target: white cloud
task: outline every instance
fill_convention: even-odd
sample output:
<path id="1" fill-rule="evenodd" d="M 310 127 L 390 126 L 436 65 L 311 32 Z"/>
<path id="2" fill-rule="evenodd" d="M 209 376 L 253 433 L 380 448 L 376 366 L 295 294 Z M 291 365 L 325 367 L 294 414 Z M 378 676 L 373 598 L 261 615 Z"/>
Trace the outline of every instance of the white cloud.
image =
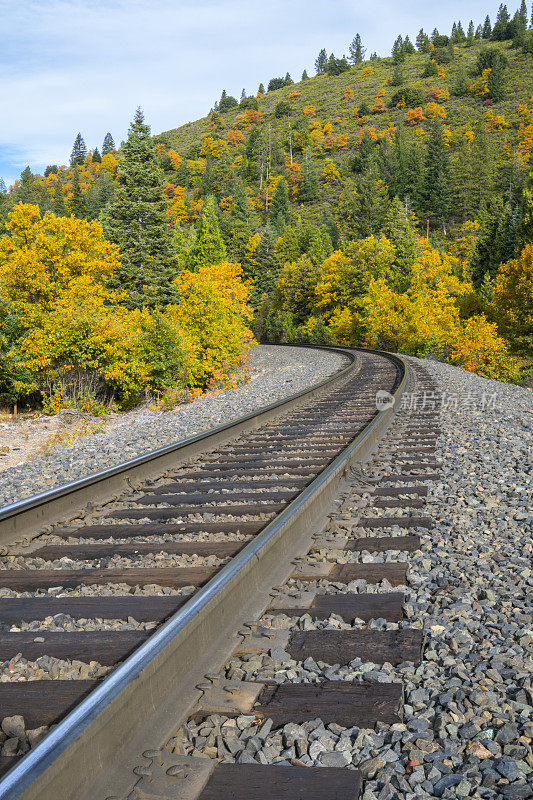
<path id="1" fill-rule="evenodd" d="M 289 71 L 297 79 L 304 67 L 312 74 L 314 59 L 321 46 L 341 56 L 358 30 L 370 49 L 386 54 L 399 31 L 415 35 L 420 26 L 449 28 L 454 16 L 481 18 L 486 13 L 481 2 L 449 2 L 434 9 L 422 2 L 406 2 L 399 8 L 396 2 L 357 3 L 344 0 L 326 3 L 321 0 L 266 0 L 254 3 L 250 0 L 152 0 L 42 0 L 31 2 L 0 0 L 2 27 L 2 49 L 0 53 L 0 173 L 11 182 L 28 162 L 35 170 L 47 163 L 66 163 L 75 134 L 80 130 L 89 147 L 98 146 L 109 129 L 118 143 L 125 135 L 136 106 L 141 105 L 155 133 L 205 115 L 223 87 L 238 95 L 243 87 L 254 93 L 260 82 Z"/>

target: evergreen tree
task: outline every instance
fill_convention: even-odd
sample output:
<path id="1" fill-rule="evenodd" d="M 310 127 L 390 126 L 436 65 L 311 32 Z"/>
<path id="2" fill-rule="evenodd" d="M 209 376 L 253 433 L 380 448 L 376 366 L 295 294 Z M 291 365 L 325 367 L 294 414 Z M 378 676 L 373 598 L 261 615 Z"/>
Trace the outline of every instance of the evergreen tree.
<path id="1" fill-rule="evenodd" d="M 393 63 L 396 64 L 403 62 L 405 59 L 404 43 L 401 35 L 397 37 L 394 43 L 392 50 Z"/>
<path id="2" fill-rule="evenodd" d="M 473 45 L 474 44 L 475 36 L 475 30 L 473 21 L 471 20 L 469 24 L 466 39 L 466 43 L 469 47 Z"/>
<path id="3" fill-rule="evenodd" d="M 269 211 L 270 219 L 276 223 L 276 227 L 280 233 L 279 225 L 281 224 L 282 228 L 284 227 L 288 220 L 290 212 L 290 205 L 287 184 L 284 178 L 281 178 L 277 183 L 273 199 Z"/>
<path id="4" fill-rule="evenodd" d="M 453 89 L 453 94 L 458 97 L 464 97 L 468 92 L 468 84 L 467 80 L 466 75 L 463 69 L 459 70 Z"/>
<path id="5" fill-rule="evenodd" d="M 6 185 L 4 179 L 0 177 L 0 197 L 4 197 L 7 193 L 7 190 Z"/>
<path id="6" fill-rule="evenodd" d="M 17 202 L 20 202 L 34 204 L 37 202 L 37 196 L 35 184 L 35 177 L 28 166 L 21 172 L 20 184 L 15 193 Z"/>
<path id="7" fill-rule="evenodd" d="M 509 230 L 512 214 L 510 206 L 504 203 L 500 195 L 492 195 L 490 199 L 483 203 L 479 215 L 479 228 L 478 237 L 471 260 L 472 276 L 474 285 L 478 288 L 482 285 L 486 277 L 494 278 L 501 263 L 507 260 L 509 236 Z"/>
<path id="8" fill-rule="evenodd" d="M 92 159 L 93 163 L 100 163 L 102 162 L 102 158 L 99 151 L 97 147 L 96 147 L 92 155 Z"/>
<path id="9" fill-rule="evenodd" d="M 477 26 L 475 33 L 475 40 L 478 41 L 482 39 L 483 37 L 483 29 L 481 25 L 481 24 Z"/>
<path id="10" fill-rule="evenodd" d="M 414 215 L 408 210 L 407 203 L 404 203 L 396 196 L 392 201 L 385 218 L 383 232 L 395 247 L 396 253 L 394 264 L 395 269 L 392 281 L 395 291 L 404 292 L 408 288 L 411 269 L 417 258 L 417 238 Z"/>
<path id="11" fill-rule="evenodd" d="M 166 203 L 164 195 L 164 176 L 159 166 L 149 126 L 145 123 L 143 113 L 139 107 L 129 129 L 127 140 L 122 148 L 122 156 L 118 169 L 114 199 L 107 208 L 104 215 L 104 228 L 107 238 L 119 246 L 121 254 L 121 267 L 112 277 L 109 282 L 110 287 L 124 290 L 128 293 L 127 306 L 132 307 L 155 306 L 169 302 L 173 294 L 172 281 L 176 273 L 176 258 L 172 240 L 172 231 L 166 212 Z"/>
<path id="12" fill-rule="evenodd" d="M 308 80 L 309 78 L 307 71 L 306 72 L 305 68 L 302 74 L 301 80 L 304 81 Z"/>
<path id="13" fill-rule="evenodd" d="M 241 92 L 240 101 L 241 103 L 246 97 L 246 93 L 244 87 Z"/>
<path id="14" fill-rule="evenodd" d="M 456 42 L 459 44 L 463 43 L 466 41 L 466 37 L 461 21 L 459 21 L 457 25 L 456 34 Z"/>
<path id="15" fill-rule="evenodd" d="M 233 182 L 231 190 L 231 194 L 233 201 L 231 213 L 232 217 L 248 224 L 251 220 L 253 216 L 253 210 L 243 182 L 241 178 L 235 176 Z"/>
<path id="16" fill-rule="evenodd" d="M 518 250 L 520 253 L 525 246 L 533 244 L 533 170 L 529 172 L 527 181 L 522 194 L 517 232 L 517 240 Z"/>
<path id="17" fill-rule="evenodd" d="M 284 77 L 285 86 L 288 86 L 293 84 L 294 83 L 289 73 L 287 71 L 285 78 Z"/>
<path id="18" fill-rule="evenodd" d="M 505 97 L 506 77 L 506 65 L 499 52 L 496 52 L 492 61 L 492 66 L 491 71 L 488 77 L 487 86 L 491 98 L 495 103 L 500 101 Z"/>
<path id="19" fill-rule="evenodd" d="M 260 83 L 258 89 L 258 94 L 264 95 L 265 93 L 264 83 Z"/>
<path id="20" fill-rule="evenodd" d="M 430 41 L 429 38 L 422 28 L 421 28 L 417 36 L 416 41 L 416 45 L 419 52 L 423 53 L 427 53 L 429 50 L 429 45 Z"/>
<path id="21" fill-rule="evenodd" d="M 396 86 L 401 86 L 404 82 L 404 77 L 402 69 L 400 64 L 396 64 L 394 70 L 392 78 L 389 85 Z"/>
<path id="22" fill-rule="evenodd" d="M 52 208 L 53 212 L 56 216 L 67 216 L 67 211 L 66 209 L 62 187 L 60 180 L 56 180 L 54 184 L 54 192 Z"/>
<path id="23" fill-rule="evenodd" d="M 318 175 L 313 165 L 309 165 L 309 166 L 300 183 L 298 196 L 298 200 L 302 203 L 306 203 L 314 201 L 319 197 L 320 189 L 320 183 Z"/>
<path id="24" fill-rule="evenodd" d="M 490 18 L 488 14 L 485 19 L 485 20 L 482 31 L 482 38 L 485 39 L 490 39 L 492 34 L 492 28 Z"/>
<path id="25" fill-rule="evenodd" d="M 329 236 L 333 249 L 338 249 L 340 245 L 340 234 L 338 226 L 331 210 L 331 206 L 327 203 L 325 203 L 322 208 L 322 226 Z"/>
<path id="26" fill-rule="evenodd" d="M 316 60 L 315 59 L 315 64 L 316 74 L 320 75 L 321 74 L 325 74 L 328 62 L 328 58 L 326 50 L 323 48 L 320 52 Z"/>
<path id="27" fill-rule="evenodd" d="M 187 266 L 188 242 L 183 230 L 178 220 L 176 220 L 173 232 L 172 241 L 176 256 L 178 272 L 182 272 Z"/>
<path id="28" fill-rule="evenodd" d="M 73 167 L 72 190 L 72 194 L 69 203 L 69 213 L 79 219 L 84 219 L 86 214 L 85 201 L 81 188 L 79 170 L 77 166 Z"/>
<path id="29" fill-rule="evenodd" d="M 517 13 L 518 31 L 519 34 L 522 35 L 527 31 L 528 27 L 528 17 L 527 6 L 525 0 L 522 0 L 520 8 Z"/>
<path id="30" fill-rule="evenodd" d="M 276 256 L 276 247 L 278 236 L 273 227 L 268 222 L 261 232 L 261 239 L 256 249 L 254 256 L 255 264 L 253 268 L 254 287 L 253 288 L 252 301 L 255 306 L 261 299 L 264 294 L 270 295 L 273 292 L 279 271 L 279 265 Z"/>
<path id="31" fill-rule="evenodd" d="M 416 51 L 414 46 L 410 40 L 409 36 L 407 35 L 404 40 L 403 45 L 403 49 L 405 54 L 410 55 L 415 53 Z"/>
<path id="32" fill-rule="evenodd" d="M 318 268 L 333 252 L 333 246 L 327 229 L 324 227 L 314 232 L 312 236 L 307 249 L 307 255 L 314 266 Z"/>
<path id="33" fill-rule="evenodd" d="M 107 155 L 115 149 L 115 144 L 112 135 L 108 132 L 105 136 L 103 141 L 102 150 L 102 156 Z"/>
<path id="34" fill-rule="evenodd" d="M 85 161 L 87 154 L 87 149 L 84 141 L 80 133 L 78 133 L 75 139 L 73 147 L 70 158 L 70 166 L 73 167 L 77 165 L 83 165 Z"/>
<path id="35" fill-rule="evenodd" d="M 216 199 L 210 194 L 204 204 L 195 241 L 188 255 L 188 268 L 197 271 L 200 267 L 215 265 L 225 260 L 227 253 L 221 234 L 218 220 Z"/>
<path id="36" fill-rule="evenodd" d="M 498 11 L 497 18 L 492 31 L 492 39 L 498 41 L 502 41 L 509 37 L 509 29 L 510 17 L 506 4 L 501 4 Z"/>
<path id="37" fill-rule="evenodd" d="M 442 127 L 439 123 L 434 123 L 431 127 L 427 149 L 424 176 L 424 199 L 426 212 L 433 225 L 443 224 L 448 219 L 450 184 L 448 149 L 444 139 Z"/>
<path id="38" fill-rule="evenodd" d="M 349 59 L 352 64 L 362 63 L 367 49 L 363 47 L 361 37 L 358 32 L 352 41 L 349 46 L 349 52 L 350 54 Z"/>

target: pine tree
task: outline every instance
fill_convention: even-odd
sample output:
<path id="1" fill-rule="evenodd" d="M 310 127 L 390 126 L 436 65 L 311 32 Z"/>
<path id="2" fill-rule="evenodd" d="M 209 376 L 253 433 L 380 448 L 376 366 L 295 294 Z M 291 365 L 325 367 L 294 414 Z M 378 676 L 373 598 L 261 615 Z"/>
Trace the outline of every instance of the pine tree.
<path id="1" fill-rule="evenodd" d="M 293 81 L 289 73 L 290 72 L 287 72 L 285 77 L 284 80 L 286 86 L 292 85 L 293 83 Z"/>
<path id="2" fill-rule="evenodd" d="M 92 159 L 93 163 L 100 163 L 102 162 L 102 158 L 99 151 L 97 147 L 96 147 L 92 155 Z"/>
<path id="3" fill-rule="evenodd" d="M 465 42 L 466 41 L 466 37 L 461 21 L 459 21 L 457 25 L 456 36 L 456 42 L 460 44 Z"/>
<path id="4" fill-rule="evenodd" d="M 395 41 L 392 50 L 393 63 L 396 64 L 403 62 L 405 59 L 405 55 L 403 43 L 403 39 L 400 34 Z"/>
<path id="5" fill-rule="evenodd" d="M 217 213 L 217 203 L 213 196 L 209 195 L 204 204 L 195 241 L 188 255 L 188 267 L 195 271 L 204 266 L 213 266 L 225 260 L 227 254 L 220 230 Z"/>
<path id="6" fill-rule="evenodd" d="M 510 20 L 510 16 L 506 4 L 500 4 L 497 16 L 497 18 L 492 31 L 492 39 L 498 41 L 502 41 L 508 38 L 508 29 Z"/>
<path id="7" fill-rule="evenodd" d="M 145 123 L 143 113 L 139 107 L 129 129 L 127 140 L 122 148 L 122 157 L 119 164 L 114 198 L 104 213 L 104 229 L 108 239 L 119 246 L 121 255 L 121 267 L 109 281 L 110 287 L 126 291 L 128 295 L 126 303 L 130 308 L 147 306 L 152 307 L 167 303 L 173 296 L 172 280 L 176 273 L 176 257 L 172 242 L 172 231 L 166 212 L 166 203 L 164 195 L 164 176 L 159 166 L 149 126 Z"/>
<path id="8" fill-rule="evenodd" d="M 421 28 L 417 36 L 416 41 L 416 45 L 419 52 L 425 53 L 429 51 L 429 45 L 430 41 L 429 38 L 422 28 Z"/>
<path id="9" fill-rule="evenodd" d="M 402 68 L 400 64 L 396 64 L 394 70 L 390 83 L 391 86 L 401 86 L 404 82 L 404 77 L 403 73 Z"/>
<path id="10" fill-rule="evenodd" d="M 81 188 L 79 170 L 77 166 L 73 167 L 72 190 L 72 195 L 69 201 L 69 213 L 79 219 L 84 219 L 86 214 L 85 201 Z"/>
<path id="11" fill-rule="evenodd" d="M 265 93 L 265 89 L 263 83 L 260 83 L 258 89 L 258 96 L 259 94 L 264 95 Z"/>
<path id="12" fill-rule="evenodd" d="M 497 52 L 492 60 L 492 67 L 488 77 L 487 86 L 491 98 L 495 103 L 500 101 L 505 97 L 506 77 L 506 68 L 499 52 Z"/>
<path id="13" fill-rule="evenodd" d="M 102 156 L 107 155 L 115 149 L 115 144 L 112 136 L 109 132 L 105 135 L 102 147 Z"/>
<path id="14" fill-rule="evenodd" d="M 288 220 L 290 212 L 290 205 L 287 184 L 284 178 L 281 178 L 277 183 L 275 191 L 269 211 L 270 218 L 276 225 L 278 232 L 281 232 L 279 226 L 284 227 Z"/>
<path id="15" fill-rule="evenodd" d="M 61 183 L 59 180 L 56 180 L 54 186 L 54 192 L 52 208 L 53 211 L 56 216 L 67 216 L 67 212 L 65 204 L 64 196 Z"/>
<path id="16" fill-rule="evenodd" d="M 323 48 L 320 52 L 316 60 L 315 59 L 315 64 L 316 74 L 320 75 L 321 74 L 325 74 L 328 62 L 328 58 L 326 50 Z"/>
<path id="17" fill-rule="evenodd" d="M 309 78 L 307 71 L 306 72 L 305 68 L 302 74 L 301 80 L 304 81 L 308 80 Z"/>
<path id="18" fill-rule="evenodd" d="M 264 293 L 268 295 L 273 292 L 279 271 L 279 265 L 277 260 L 275 251 L 278 235 L 269 222 L 261 231 L 261 238 L 254 255 L 256 264 L 253 270 L 254 284 L 252 298 L 252 302 L 256 305 L 261 299 Z"/>
<path id="19" fill-rule="evenodd" d="M 528 15 L 526 1 L 522 0 L 520 8 L 517 13 L 518 27 L 518 31 L 521 36 L 527 31 L 528 27 Z"/>
<path id="20" fill-rule="evenodd" d="M 35 203 L 34 184 L 34 176 L 29 166 L 28 166 L 21 172 L 20 183 L 16 191 L 16 197 L 18 202 L 31 203 Z"/>
<path id="21" fill-rule="evenodd" d="M 482 24 L 479 24 L 476 29 L 475 34 L 475 40 L 480 41 L 483 37 L 483 29 L 481 25 Z"/>
<path id="22" fill-rule="evenodd" d="M 519 253 L 525 246 L 533 244 L 533 170 L 529 172 L 527 181 L 524 187 L 521 200 L 517 234 Z"/>
<path id="23" fill-rule="evenodd" d="M 84 141 L 80 133 L 78 133 L 75 139 L 73 147 L 70 158 L 70 166 L 73 167 L 77 165 L 83 165 L 85 161 L 87 154 L 87 149 Z"/>
<path id="24" fill-rule="evenodd" d="M 471 20 L 469 24 L 466 39 L 466 43 L 469 47 L 473 45 L 474 44 L 475 36 L 475 30 L 473 21 Z"/>
<path id="25" fill-rule="evenodd" d="M 451 35 L 450 36 L 450 40 L 453 44 L 457 42 L 457 24 L 454 20 L 452 27 Z"/>
<path id="26" fill-rule="evenodd" d="M 479 288 L 487 275 L 491 280 L 496 274 L 500 264 L 507 261 L 509 237 L 509 230 L 512 214 L 510 206 L 504 202 L 500 195 L 492 195 L 490 199 L 483 203 L 479 215 L 479 228 L 478 237 L 471 260 L 472 276 L 474 285 Z"/>
<path id="27" fill-rule="evenodd" d="M 483 24 L 482 37 L 484 39 L 490 39 L 491 37 L 492 32 L 492 28 L 489 15 L 487 15 L 485 19 L 484 26 Z"/>
<path id="28" fill-rule="evenodd" d="M 240 101 L 241 103 L 246 97 L 246 93 L 244 87 L 241 92 Z"/>
<path id="29" fill-rule="evenodd" d="M 234 178 L 231 190 L 231 194 L 233 201 L 231 213 L 232 217 L 248 224 L 251 220 L 253 216 L 253 210 L 243 182 L 241 178 L 236 176 Z"/>
<path id="30" fill-rule="evenodd" d="M 302 203 L 312 202 L 318 198 L 320 191 L 320 183 L 318 175 L 313 165 L 310 164 L 300 183 L 298 195 L 298 200 Z"/>
<path id="31" fill-rule="evenodd" d="M 431 127 L 426 155 L 424 179 L 424 197 L 426 212 L 433 225 L 443 224 L 448 219 L 450 182 L 448 149 L 444 139 L 442 126 L 438 123 L 434 123 Z"/>
<path id="32" fill-rule="evenodd" d="M 349 52 L 350 54 L 349 59 L 352 64 L 362 63 L 367 49 L 363 47 L 361 37 L 358 32 L 352 41 L 349 46 Z"/>
<path id="33" fill-rule="evenodd" d="M 405 54 L 410 55 L 414 54 L 416 51 L 414 46 L 410 40 L 409 36 L 407 35 L 404 40 L 403 45 L 403 49 Z"/>

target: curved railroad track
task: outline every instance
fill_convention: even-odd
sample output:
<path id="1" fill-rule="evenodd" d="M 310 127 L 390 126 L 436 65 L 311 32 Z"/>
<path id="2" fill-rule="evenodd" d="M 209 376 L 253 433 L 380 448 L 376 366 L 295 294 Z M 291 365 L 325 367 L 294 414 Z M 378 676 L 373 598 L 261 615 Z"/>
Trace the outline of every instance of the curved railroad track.
<path id="1" fill-rule="evenodd" d="M 11 798 L 182 798 L 254 800 L 267 794 L 270 798 L 339 800 L 358 796 L 362 778 L 357 770 L 334 767 L 309 767 L 296 752 L 289 770 L 256 762 L 198 734 L 205 719 L 247 720 L 249 727 L 272 719 L 271 729 L 321 718 L 323 723 L 366 728 L 401 718 L 402 685 L 329 680 L 285 682 L 252 679 L 247 664 L 258 655 L 345 665 L 357 658 L 377 664 L 420 660 L 423 640 L 418 628 L 375 629 L 369 621 L 399 622 L 404 599 L 401 591 L 358 591 L 357 581 L 389 590 L 406 584 L 406 558 L 367 563 L 357 558 L 359 552 L 413 551 L 420 546 L 418 532 L 432 525 L 422 509 L 429 482 L 436 477 L 433 455 L 438 430 L 432 408 L 415 409 L 412 398 L 435 390 L 428 376 L 397 357 L 368 351 L 346 352 L 348 366 L 319 386 L 217 430 L 0 511 L 0 541 L 5 549 L 0 571 L 0 661 L 5 662 L 0 691 L 0 721 L 3 731 L 0 800 Z M 355 479 L 360 487 L 361 503 L 354 511 L 357 526 L 324 535 L 321 530 L 339 495 Z M 370 481 L 360 468 L 379 447 L 394 464 Z M 308 620 L 343 620 L 351 629 L 298 629 L 303 615 Z M 392 407 L 375 408 L 379 391 L 410 400 L 398 416 Z M 295 622 L 279 629 L 276 619 Z"/>

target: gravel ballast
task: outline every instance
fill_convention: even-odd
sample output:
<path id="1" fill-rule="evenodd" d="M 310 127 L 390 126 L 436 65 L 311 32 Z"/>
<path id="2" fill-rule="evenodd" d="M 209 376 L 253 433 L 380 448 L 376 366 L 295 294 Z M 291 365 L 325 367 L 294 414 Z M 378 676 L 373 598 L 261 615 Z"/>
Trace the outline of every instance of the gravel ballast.
<path id="1" fill-rule="evenodd" d="M 424 512 L 434 518 L 435 528 L 421 532 L 422 550 L 408 554 L 409 571 L 404 621 L 394 624 L 377 619 L 369 624 L 378 630 L 411 627 L 423 629 L 426 639 L 422 663 L 386 664 L 362 663 L 358 658 L 344 667 L 311 660 L 296 662 L 280 647 L 267 653 L 231 658 L 222 673 L 226 678 L 283 682 L 313 682 L 326 679 L 378 682 L 401 681 L 405 689 L 403 720 L 392 725 L 378 724 L 375 731 L 324 724 L 320 720 L 274 728 L 271 721 L 244 715 L 236 719 L 213 715 L 196 724 L 190 721 L 168 747 L 183 747 L 186 753 L 245 763 L 346 767 L 361 769 L 365 782 L 363 800 L 412 800 L 416 798 L 533 798 L 533 731 L 531 589 L 531 417 L 533 398 L 531 391 L 486 380 L 456 368 L 424 361 L 443 395 L 437 458 L 442 461 L 441 479 L 432 483 Z M 335 616 L 315 622 L 308 616 L 267 615 L 264 621 L 274 627 L 297 630 L 361 628 L 362 620 L 350 625 Z M 391 591 L 385 583 L 367 588 L 361 580 L 345 586 L 322 581 L 305 585 L 289 580 L 289 586 L 330 592 Z M 354 518 L 365 486 L 356 485 L 327 527 L 334 531 L 346 522 L 349 508 Z M 376 478 L 383 470 L 382 455 L 391 456 L 390 444 L 384 441 L 375 461 L 364 474 Z M 365 552 L 359 557 L 366 562 L 383 560 L 383 554 Z M 373 514 L 371 498 L 361 515 Z"/>
<path id="2" fill-rule="evenodd" d="M 253 412 L 264 406 L 309 388 L 332 375 L 349 362 L 345 357 L 332 353 L 305 348 L 260 345 L 251 352 L 249 362 L 251 381 L 236 388 L 201 398 L 193 403 L 180 406 L 171 411 L 159 412 L 146 409 L 127 416 L 129 420 L 106 432 L 84 437 L 73 445 L 0 472 L 0 507 L 124 462 L 150 451 L 190 437 Z"/>

